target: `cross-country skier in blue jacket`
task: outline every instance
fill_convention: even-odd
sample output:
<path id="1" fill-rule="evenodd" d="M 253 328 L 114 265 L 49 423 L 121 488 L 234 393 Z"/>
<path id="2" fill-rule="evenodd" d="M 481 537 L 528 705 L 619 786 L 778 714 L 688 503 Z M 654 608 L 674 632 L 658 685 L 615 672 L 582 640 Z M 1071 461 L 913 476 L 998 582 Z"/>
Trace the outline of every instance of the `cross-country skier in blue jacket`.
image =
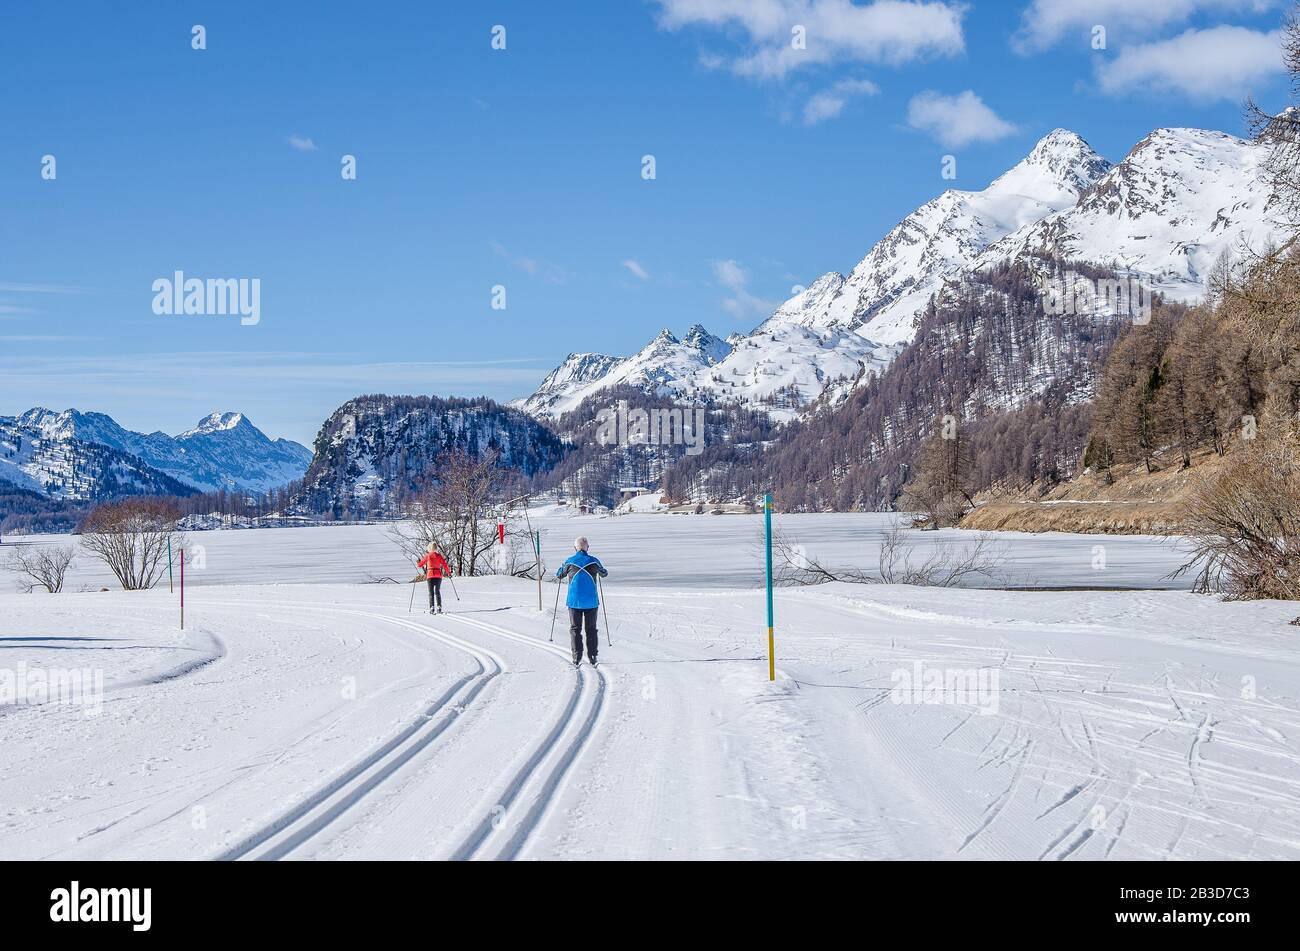
<path id="1" fill-rule="evenodd" d="M 596 577 L 608 577 L 608 572 L 600 561 L 588 553 L 589 544 L 587 537 L 579 537 L 574 542 L 575 554 L 565 561 L 557 571 L 556 578 L 570 577 L 566 601 L 570 617 L 571 645 L 575 667 L 580 665 L 583 653 L 583 631 L 585 627 L 587 657 L 594 668 L 597 664 L 598 642 L 597 621 L 599 600 Z"/>

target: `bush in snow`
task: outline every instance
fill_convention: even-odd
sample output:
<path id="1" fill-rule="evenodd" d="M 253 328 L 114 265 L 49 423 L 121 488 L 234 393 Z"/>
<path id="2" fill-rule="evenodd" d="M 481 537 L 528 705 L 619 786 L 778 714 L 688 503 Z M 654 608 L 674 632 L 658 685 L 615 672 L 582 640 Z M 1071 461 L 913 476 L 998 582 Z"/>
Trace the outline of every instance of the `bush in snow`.
<path id="1" fill-rule="evenodd" d="M 151 588 L 161 579 L 169 564 L 172 554 L 186 547 L 185 535 L 178 529 L 182 513 L 170 501 L 160 498 L 131 498 L 119 502 L 103 504 L 92 510 L 80 527 L 82 548 L 107 565 L 125 590 L 139 590 Z"/>

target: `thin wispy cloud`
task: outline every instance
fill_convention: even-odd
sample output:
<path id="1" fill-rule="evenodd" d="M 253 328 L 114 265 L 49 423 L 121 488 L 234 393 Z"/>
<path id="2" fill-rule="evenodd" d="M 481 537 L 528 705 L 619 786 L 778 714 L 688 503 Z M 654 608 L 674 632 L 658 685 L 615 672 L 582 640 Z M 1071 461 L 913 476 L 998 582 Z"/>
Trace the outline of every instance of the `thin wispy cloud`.
<path id="1" fill-rule="evenodd" d="M 1171 39 L 1123 48 L 1114 60 L 1096 67 L 1098 87 L 1111 96 L 1136 93 L 1175 94 L 1200 102 L 1239 101 L 1257 85 L 1284 73 L 1280 33 L 1255 31 L 1238 26 L 1220 26 L 1203 30 L 1189 30 Z"/>
<path id="2" fill-rule="evenodd" d="M 881 91 L 876 84 L 868 80 L 858 79 L 845 79 L 837 82 L 830 87 L 813 95 L 804 106 L 803 119 L 805 125 L 815 125 L 839 117 L 852 99 L 864 96 L 875 96 Z"/>
<path id="3" fill-rule="evenodd" d="M 0 293 L 37 294 L 86 294 L 93 293 L 90 289 L 81 287 L 66 285 L 22 283 L 14 282 L 0 282 Z"/>
<path id="4" fill-rule="evenodd" d="M 772 314 L 776 307 L 775 303 L 756 296 L 749 289 L 750 273 L 744 266 L 732 259 L 712 261 L 710 265 L 716 282 L 730 292 L 730 296 L 721 302 L 722 309 L 736 319 L 745 319 Z"/>
<path id="5" fill-rule="evenodd" d="M 996 141 L 1016 133 L 1016 126 L 999 116 L 970 89 L 954 96 L 946 95 L 931 91 L 921 92 L 910 101 L 908 112 L 908 123 L 911 128 L 929 135 L 945 147 L 958 148 L 975 143 Z"/>
<path id="6" fill-rule="evenodd" d="M 298 151 L 311 152 L 317 151 L 317 146 L 311 138 L 302 136 L 297 134 L 289 135 L 287 140 L 290 147 Z"/>
<path id="7" fill-rule="evenodd" d="M 647 281 L 650 279 L 650 275 L 640 263 L 634 259 L 627 259 L 621 262 L 621 266 L 627 270 L 640 280 Z"/>
<path id="8" fill-rule="evenodd" d="M 958 55 L 966 49 L 962 24 L 966 4 L 936 0 L 874 0 L 868 3 L 854 3 L 849 0 L 659 0 L 661 28 L 677 31 L 692 27 L 709 29 L 723 37 L 743 37 L 743 49 L 731 54 L 705 52 L 700 59 L 707 66 L 728 68 L 738 75 L 764 79 L 781 78 L 798 69 L 810 66 L 852 62 L 897 65 L 923 59 Z"/>
<path id="9" fill-rule="evenodd" d="M 0 342 L 9 342 L 13 343 L 22 342 L 83 342 L 98 339 L 93 337 L 61 335 L 48 335 L 31 334 L 27 335 L 6 335 L 0 336 Z"/>
<path id="10" fill-rule="evenodd" d="M 567 275 L 563 268 L 543 259 L 531 256 L 513 254 L 499 242 L 491 241 L 490 246 L 494 254 L 508 262 L 511 267 L 524 273 L 535 276 L 554 284 L 564 284 L 567 280 Z"/>

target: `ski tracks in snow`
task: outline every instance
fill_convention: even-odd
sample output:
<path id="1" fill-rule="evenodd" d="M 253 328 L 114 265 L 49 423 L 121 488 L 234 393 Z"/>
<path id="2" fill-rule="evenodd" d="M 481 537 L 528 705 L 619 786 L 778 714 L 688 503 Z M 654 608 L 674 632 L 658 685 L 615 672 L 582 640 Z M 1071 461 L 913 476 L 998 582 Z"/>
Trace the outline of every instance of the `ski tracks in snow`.
<path id="1" fill-rule="evenodd" d="M 385 742 L 365 755 L 340 775 L 308 796 L 288 811 L 217 855 L 218 860 L 253 859 L 267 860 L 285 858 L 339 818 L 437 739 L 507 666 L 495 653 L 434 629 L 405 620 L 368 612 L 348 611 L 343 613 L 375 619 L 414 631 L 470 656 L 477 663 L 477 670 L 456 680 L 418 716 Z"/>
<path id="2" fill-rule="evenodd" d="M 497 651 L 445 630 L 448 621 L 488 638 L 527 648 L 530 654 L 552 657 L 565 668 L 573 669 L 568 650 L 481 620 L 454 614 L 438 615 L 435 624 L 369 611 L 315 607 L 310 609 L 367 618 L 415 632 L 473 658 L 477 669 L 455 681 L 417 717 L 325 785 L 306 796 L 287 811 L 218 854 L 217 859 L 281 859 L 312 855 L 318 841 L 350 833 L 353 839 L 367 836 L 367 802 L 386 792 L 394 782 L 407 784 L 395 796 L 419 796 L 419 784 L 402 773 L 418 767 L 440 738 L 466 720 L 475 703 L 494 682 L 513 672 L 507 660 Z M 594 730 L 603 708 L 607 682 L 603 671 L 584 668 L 573 672 L 559 716 L 549 723 L 542 719 L 541 740 L 508 763 L 502 775 L 477 779 L 485 793 L 456 827 L 469 830 L 438 843 L 437 855 L 457 860 L 518 858 L 525 849 L 533 832 L 543 823 L 570 770 Z M 494 699 L 494 704 L 509 702 L 507 696 Z M 351 822 L 358 830 L 341 830 Z M 480 719 L 491 712 L 478 711 Z"/>
<path id="3" fill-rule="evenodd" d="M 574 762 L 589 740 L 602 713 L 608 680 L 602 670 L 586 667 L 576 671 L 575 684 L 563 714 L 553 725 L 543 740 L 519 768 L 511 773 L 502 784 L 491 814 L 482 820 L 450 857 L 456 859 L 492 858 L 511 859 L 519 857 L 531 834 L 544 821 Z M 497 637 L 550 653 L 567 664 L 571 664 L 570 652 L 562 648 L 479 620 L 459 615 L 446 615 L 451 619 Z"/>

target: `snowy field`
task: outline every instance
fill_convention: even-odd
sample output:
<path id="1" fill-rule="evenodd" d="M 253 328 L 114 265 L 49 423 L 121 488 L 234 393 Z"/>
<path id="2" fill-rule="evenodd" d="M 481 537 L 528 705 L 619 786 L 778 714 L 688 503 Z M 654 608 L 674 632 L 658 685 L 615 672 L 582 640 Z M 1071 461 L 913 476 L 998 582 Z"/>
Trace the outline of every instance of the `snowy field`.
<path id="1" fill-rule="evenodd" d="M 166 587 L 143 593 L 0 594 L 0 673 L 89 671 L 103 682 L 70 705 L 33 702 L 0 704 L 0 741 L 10 766 L 0 777 L 0 858 L 593 858 L 1300 859 L 1300 630 L 1300 603 L 1225 604 L 1179 591 L 1008 592 L 837 585 L 777 591 L 778 681 L 768 683 L 762 591 L 755 588 L 754 518 L 545 519 L 548 561 L 555 564 L 578 529 L 612 568 L 607 588 L 613 647 L 602 647 L 600 668 L 572 669 L 561 624 L 548 644 L 554 586 L 539 613 L 535 583 L 505 578 L 459 579 L 445 616 L 406 613 L 410 587 L 359 583 L 367 572 L 408 574 L 380 528 L 272 530 L 197 534 L 209 561 L 187 591 L 184 635 Z M 1044 585 L 1153 586 L 1178 557 L 1156 539 L 1016 536 L 1014 557 Z M 784 528 L 828 560 L 874 561 L 870 517 L 779 517 Z M 1097 543 L 1108 548 L 1105 572 L 1090 568 Z M 77 583 L 98 586 L 83 564 Z"/>
<path id="2" fill-rule="evenodd" d="M 618 586 L 669 586 L 689 588 L 755 587 L 763 584 L 762 516 L 690 515 L 561 516 L 539 512 L 531 524 L 542 532 L 543 558 L 548 565 L 557 565 L 572 552 L 572 540 L 577 533 L 589 536 L 594 550 L 617 574 Z M 191 544 L 202 547 L 204 567 L 187 573 L 187 583 L 196 585 L 262 583 L 361 583 L 384 577 L 405 581 L 413 575 L 390 536 L 392 525 L 349 526 L 190 532 Z M 1184 562 L 1179 542 L 1164 537 L 991 533 L 1006 548 L 1006 585 L 1016 587 L 1145 588 L 1186 589 L 1191 579 L 1167 577 Z M 875 566 L 879 542 L 898 517 L 885 514 L 810 514 L 778 516 L 780 530 L 826 564 Z M 71 589 L 114 587 L 113 578 L 100 563 L 79 555 Z M 913 533 L 920 553 L 936 543 L 970 544 L 972 532 Z M 9 540 L 67 544 L 76 540 L 68 536 L 42 536 Z M 1098 562 L 1098 545 L 1103 548 L 1104 561 Z"/>

